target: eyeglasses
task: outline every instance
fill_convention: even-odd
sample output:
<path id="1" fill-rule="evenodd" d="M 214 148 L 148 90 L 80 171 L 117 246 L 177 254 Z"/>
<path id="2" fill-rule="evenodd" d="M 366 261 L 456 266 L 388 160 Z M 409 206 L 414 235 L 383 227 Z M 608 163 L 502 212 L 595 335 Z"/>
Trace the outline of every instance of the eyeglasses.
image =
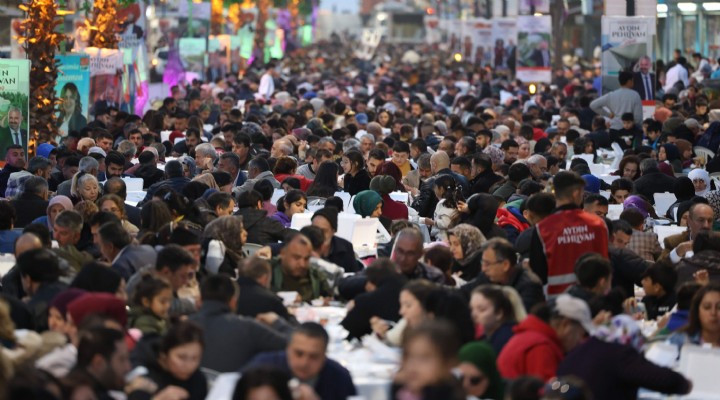
<path id="1" fill-rule="evenodd" d="M 493 265 L 498 264 L 504 261 L 505 260 L 497 260 L 493 261 L 485 260 L 481 260 L 481 265 L 484 266 L 489 266 Z"/>

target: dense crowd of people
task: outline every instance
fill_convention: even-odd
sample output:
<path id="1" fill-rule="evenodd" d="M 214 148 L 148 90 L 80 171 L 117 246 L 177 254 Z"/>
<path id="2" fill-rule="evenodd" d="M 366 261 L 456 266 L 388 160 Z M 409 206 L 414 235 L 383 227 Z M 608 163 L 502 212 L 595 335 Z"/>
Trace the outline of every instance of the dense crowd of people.
<path id="1" fill-rule="evenodd" d="M 359 394 L 350 372 L 327 351 L 331 339 L 324 325 L 295 316 L 298 305 L 341 302 L 348 311 L 341 324 L 351 342 L 371 335 L 403 354 L 386 393 L 393 399 L 635 399 L 639 390 L 684 395 L 693 389 L 693 378 L 645 358 L 645 351 L 654 344 L 720 346 L 720 234 L 714 232 L 720 212 L 720 189 L 710 175 L 720 169 L 720 102 L 705 93 L 702 81 L 713 73 L 697 60 L 694 69 L 679 53 L 669 68 L 656 70 L 655 115 L 644 120 L 634 72 L 621 71 L 618 91 L 599 95 L 594 70 L 579 65 L 557 70 L 552 84 L 531 95 L 523 84 L 488 68 L 457 62 L 443 52 L 427 50 L 416 65 L 400 61 L 406 48 L 380 46 L 375 65 L 353 58 L 348 44 L 329 42 L 299 50 L 285 58 L 250 70 L 247 75 L 172 87 L 171 95 L 141 117 L 111 108 L 96 110 L 94 118 L 83 131 L 71 131 L 60 142 L 39 142 L 28 160 L 22 146 L 9 146 L 0 178 L 0 251 L 14 255 L 15 264 L 2 278 L 0 309 L 0 399 L 204 399 L 209 391 L 208 375 L 241 371 L 232 399 L 345 399 Z M 337 232 L 344 213 L 378 219 L 380 233 L 376 254 L 363 254 Z M 661 241 L 653 226 L 667 223 L 687 228 Z M 673 192 L 676 201 L 657 215 L 655 194 Z M 593 174 L 615 147 L 617 170 Z M 128 191 L 127 178 L 142 178 L 143 193 Z M 310 213 L 310 224 L 296 231 L 298 214 Z M 616 220 L 607 218 L 611 204 L 623 207 Z M 698 145 L 718 156 L 694 153 Z"/>

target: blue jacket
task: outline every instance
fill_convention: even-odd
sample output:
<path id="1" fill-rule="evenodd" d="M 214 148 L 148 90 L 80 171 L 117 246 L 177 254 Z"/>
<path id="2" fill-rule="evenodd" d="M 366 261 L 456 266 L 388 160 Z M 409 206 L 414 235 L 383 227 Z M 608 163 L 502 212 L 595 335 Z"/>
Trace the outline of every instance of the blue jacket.
<path id="1" fill-rule="evenodd" d="M 314 386 L 315 391 L 322 400 L 334 400 L 345 399 L 351 396 L 355 396 L 357 392 L 352 380 L 352 378 L 348 370 L 334 360 L 327 358 L 325 364 L 321 370 Z M 287 362 L 286 351 L 279 351 L 277 352 L 268 352 L 257 355 L 243 370 L 247 370 L 261 366 L 277 368 L 291 375 L 291 372 Z"/>

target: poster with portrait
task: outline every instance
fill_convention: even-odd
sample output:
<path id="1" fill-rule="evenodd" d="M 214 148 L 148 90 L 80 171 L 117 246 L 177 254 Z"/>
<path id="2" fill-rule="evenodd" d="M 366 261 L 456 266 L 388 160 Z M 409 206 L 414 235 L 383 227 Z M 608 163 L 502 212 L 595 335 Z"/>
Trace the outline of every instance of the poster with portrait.
<path id="1" fill-rule="evenodd" d="M 519 16 L 517 19 L 517 32 L 518 36 L 517 57 L 517 70 L 516 77 L 524 82 L 545 83 L 550 83 L 552 76 L 552 51 L 551 47 L 552 41 L 552 29 L 551 16 Z"/>
<path id="2" fill-rule="evenodd" d="M 204 73 L 207 44 L 207 40 L 202 38 L 183 38 L 179 39 L 179 54 L 185 74 L 185 78 L 187 82 L 192 82 L 193 79 L 202 79 Z"/>
<path id="3" fill-rule="evenodd" d="M 90 82 L 89 99 L 90 107 L 89 114 L 95 116 L 97 111 L 111 107 L 119 108 L 121 100 L 122 92 L 123 51 L 115 49 L 100 49 L 92 47 L 87 47 L 84 52 L 89 56 L 90 70 Z"/>
<path id="4" fill-rule="evenodd" d="M 57 106 L 57 121 L 61 137 L 65 136 L 71 131 L 79 131 L 87 125 L 89 116 L 90 102 L 90 58 L 83 54 L 56 55 L 56 59 L 59 66 L 59 72 L 55 88 L 56 96 L 62 101 Z M 59 138 L 55 138 L 58 143 Z"/>
<path id="5" fill-rule="evenodd" d="M 117 9 L 118 20 L 122 21 L 119 27 L 119 35 L 121 39 L 118 46 L 124 53 L 124 67 L 121 104 L 120 108 L 124 111 L 141 115 L 148 98 L 149 87 L 147 70 L 149 63 L 145 39 L 147 30 L 145 14 L 145 4 L 141 0 Z"/>
<path id="6" fill-rule="evenodd" d="M 550 0 L 519 0 L 519 15 L 532 15 L 535 13 L 539 13 L 548 14 L 550 11 Z"/>
<path id="7" fill-rule="evenodd" d="M 606 94 L 620 87 L 618 76 L 621 71 L 633 71 L 634 89 L 638 92 L 643 102 L 643 114 L 654 113 L 656 86 L 656 76 L 654 70 L 654 52 L 656 17 L 627 17 L 621 16 L 613 17 L 603 16 L 601 41 L 602 55 L 601 59 L 602 69 L 602 93 Z"/>
<path id="8" fill-rule="evenodd" d="M 514 18 L 494 18 L 492 22 L 492 39 L 494 55 L 493 59 L 495 70 L 508 70 L 514 73 L 515 69 L 517 42 L 517 20 Z"/>
<path id="9" fill-rule="evenodd" d="M 0 153 L 4 159 L 8 147 L 15 144 L 23 146 L 26 155 L 29 136 L 29 124 L 30 60 L 18 59 L 0 59 Z"/>
<path id="10" fill-rule="evenodd" d="M 478 66 L 483 66 L 492 64 L 493 55 L 492 48 L 492 24 L 489 20 L 481 18 L 474 18 L 463 21 L 462 28 L 462 52 L 464 59 Z"/>

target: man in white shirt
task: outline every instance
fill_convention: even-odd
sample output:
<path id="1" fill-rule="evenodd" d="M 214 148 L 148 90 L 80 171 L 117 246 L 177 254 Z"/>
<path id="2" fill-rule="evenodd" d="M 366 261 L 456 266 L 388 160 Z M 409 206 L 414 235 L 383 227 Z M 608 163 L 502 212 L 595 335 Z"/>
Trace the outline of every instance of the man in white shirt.
<path id="1" fill-rule="evenodd" d="M 689 83 L 688 71 L 684 65 L 688 62 L 684 57 L 680 57 L 676 65 L 669 69 L 666 74 L 666 82 L 663 88 L 666 93 L 679 81 L 683 82 L 684 87 L 688 87 Z"/>
<path id="2" fill-rule="evenodd" d="M 277 74 L 274 63 L 268 63 L 266 68 L 266 72 L 262 76 L 259 85 L 258 91 L 255 97 L 259 99 L 263 99 L 268 102 L 275 90 L 274 79 Z"/>

